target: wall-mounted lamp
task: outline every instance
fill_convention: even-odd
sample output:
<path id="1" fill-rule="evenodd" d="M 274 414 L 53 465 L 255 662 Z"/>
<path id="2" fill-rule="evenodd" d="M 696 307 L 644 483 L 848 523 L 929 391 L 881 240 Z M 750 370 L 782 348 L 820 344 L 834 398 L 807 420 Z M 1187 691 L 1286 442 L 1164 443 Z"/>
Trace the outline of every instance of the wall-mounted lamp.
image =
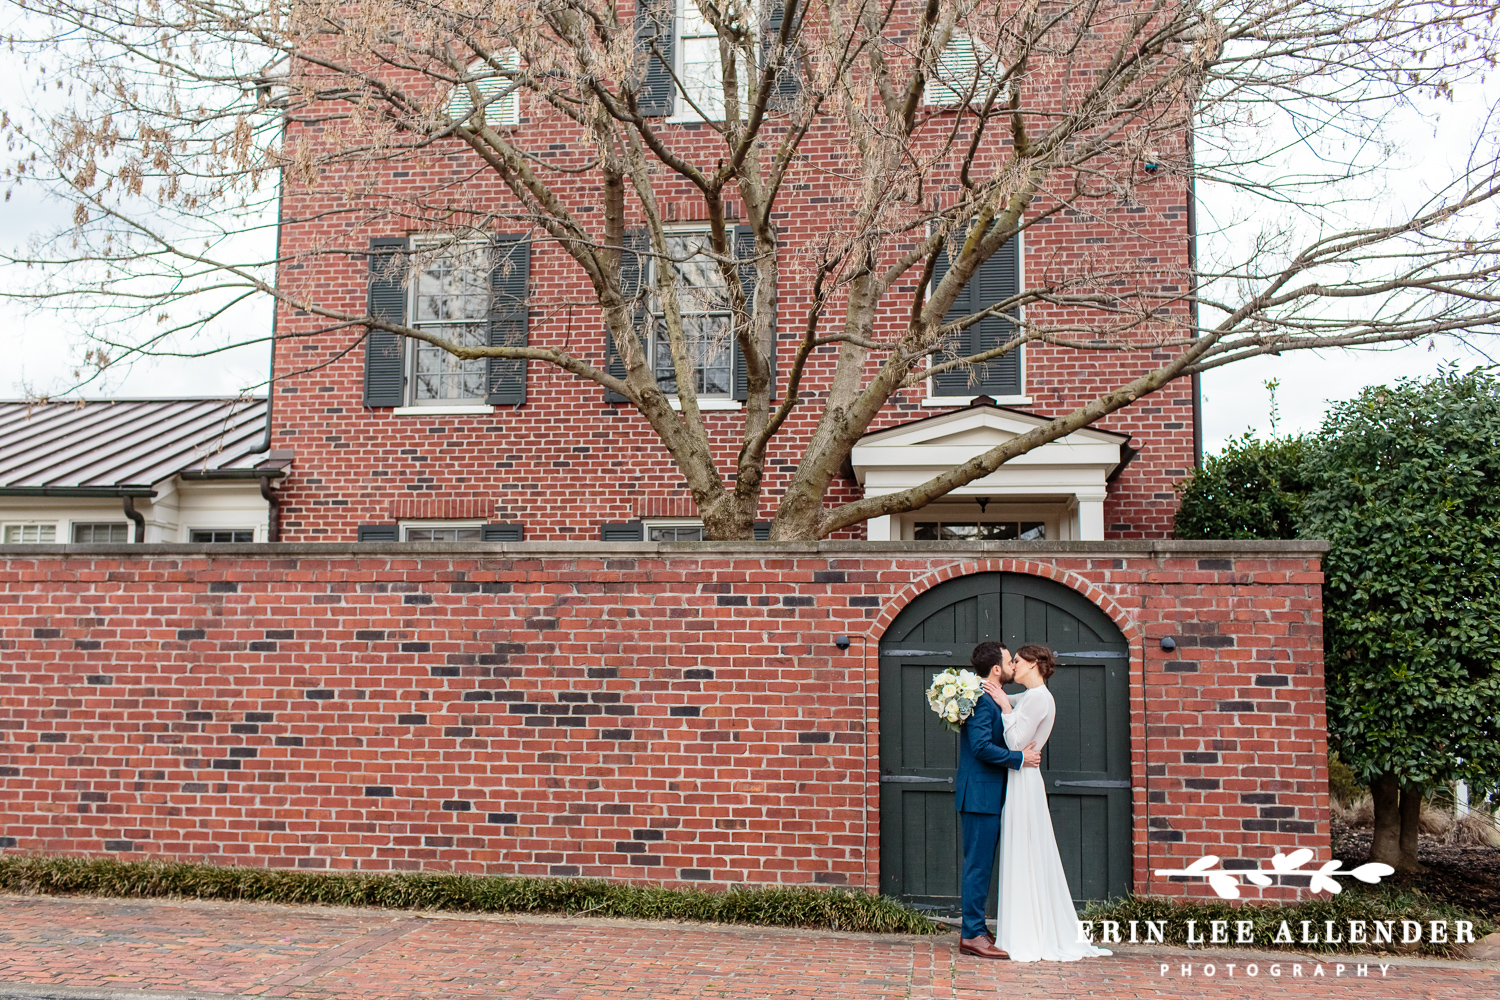
<path id="1" fill-rule="evenodd" d="M 1177 644 L 1174 638 L 1170 636 L 1165 636 L 1160 641 L 1160 649 L 1166 652 L 1174 652 L 1177 648 Z"/>
<path id="2" fill-rule="evenodd" d="M 848 650 L 851 644 L 850 636 L 844 634 L 837 634 L 834 638 L 834 643 L 840 651 L 844 651 Z"/>

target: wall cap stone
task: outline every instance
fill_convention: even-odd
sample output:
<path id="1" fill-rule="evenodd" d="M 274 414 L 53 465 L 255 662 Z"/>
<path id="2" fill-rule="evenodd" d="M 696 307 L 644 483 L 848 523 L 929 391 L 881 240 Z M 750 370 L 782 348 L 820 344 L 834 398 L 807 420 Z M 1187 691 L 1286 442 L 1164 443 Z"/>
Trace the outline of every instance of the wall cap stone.
<path id="1" fill-rule="evenodd" d="M 1045 557 L 1113 557 L 1180 558 L 1223 556 L 1250 558 L 1287 558 L 1323 556 L 1331 546 L 1324 540 L 1200 540 L 1144 539 L 1140 540 L 959 542 L 842 540 L 811 542 L 727 541 L 659 542 L 494 542 L 466 543 L 430 542 L 362 542 L 262 543 L 22 544 L 0 545 L 0 559 L 103 557 L 320 558 L 368 557 L 475 556 L 529 558 L 545 556 L 614 558 L 736 555 L 745 554 L 769 557 L 808 556 Z"/>

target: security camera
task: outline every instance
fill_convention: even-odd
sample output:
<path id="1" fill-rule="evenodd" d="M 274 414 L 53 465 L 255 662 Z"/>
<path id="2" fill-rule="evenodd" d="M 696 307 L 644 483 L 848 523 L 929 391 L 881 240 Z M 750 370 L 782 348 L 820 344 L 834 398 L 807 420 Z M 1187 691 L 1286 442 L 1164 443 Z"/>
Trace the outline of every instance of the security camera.
<path id="1" fill-rule="evenodd" d="M 848 635 L 844 634 L 839 634 L 834 637 L 834 643 L 839 650 L 845 651 L 850 647 L 851 641 Z"/>

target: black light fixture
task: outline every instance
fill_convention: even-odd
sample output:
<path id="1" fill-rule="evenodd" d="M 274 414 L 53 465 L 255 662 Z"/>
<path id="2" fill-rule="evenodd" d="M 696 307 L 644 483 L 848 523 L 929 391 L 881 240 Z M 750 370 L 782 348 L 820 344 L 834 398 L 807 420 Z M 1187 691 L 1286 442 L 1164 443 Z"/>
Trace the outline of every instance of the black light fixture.
<path id="1" fill-rule="evenodd" d="M 984 513 L 991 498 L 987 497 L 976 497 L 976 502 L 982 514 Z"/>
<path id="2" fill-rule="evenodd" d="M 840 651 L 847 651 L 851 644 L 850 637 L 846 634 L 837 634 L 834 638 L 834 643 Z"/>
<path id="3" fill-rule="evenodd" d="M 1177 648 L 1177 644 L 1174 638 L 1170 636 L 1165 636 L 1160 641 L 1160 648 L 1166 652 L 1174 652 Z"/>

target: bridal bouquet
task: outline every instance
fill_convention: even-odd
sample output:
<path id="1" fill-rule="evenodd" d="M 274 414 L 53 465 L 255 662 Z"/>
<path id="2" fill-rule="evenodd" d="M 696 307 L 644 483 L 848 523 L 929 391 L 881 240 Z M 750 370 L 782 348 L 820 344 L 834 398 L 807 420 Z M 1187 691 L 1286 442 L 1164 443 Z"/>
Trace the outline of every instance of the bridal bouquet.
<path id="1" fill-rule="evenodd" d="M 927 692 L 928 703 L 945 727 L 954 732 L 958 732 L 961 724 L 969 718 L 982 693 L 980 677 L 968 670 L 950 668 L 936 674 Z"/>

